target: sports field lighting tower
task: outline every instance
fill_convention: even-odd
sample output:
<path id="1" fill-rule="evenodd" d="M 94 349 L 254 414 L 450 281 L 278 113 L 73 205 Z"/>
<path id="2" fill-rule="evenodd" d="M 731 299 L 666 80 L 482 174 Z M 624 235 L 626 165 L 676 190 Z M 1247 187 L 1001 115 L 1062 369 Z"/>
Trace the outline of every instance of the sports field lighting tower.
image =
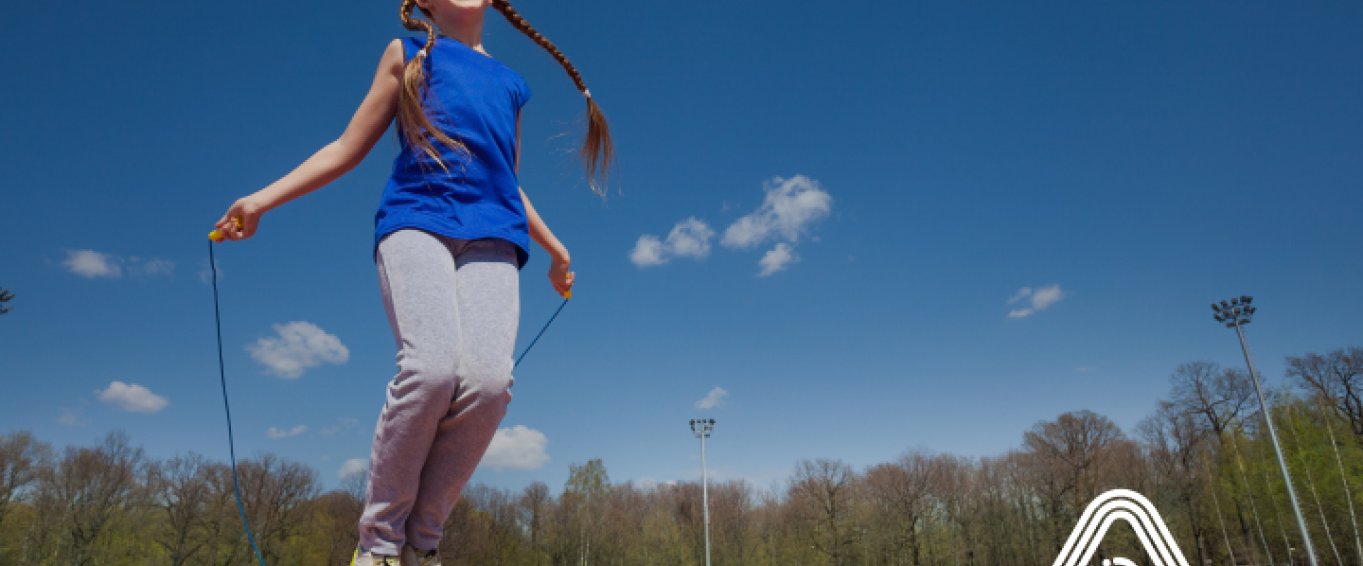
<path id="1" fill-rule="evenodd" d="M 705 447 L 705 439 L 709 437 L 713 430 L 716 421 L 712 419 L 690 419 L 691 430 L 701 442 L 702 469 L 703 479 L 703 508 L 705 543 L 705 565 L 710 566 L 710 522 L 708 508 L 708 474 L 706 466 Z"/>
<path id="2" fill-rule="evenodd" d="M 1319 566 L 1310 535 L 1303 517 L 1295 492 L 1292 480 L 1281 449 L 1265 398 L 1262 392 L 1256 369 L 1249 353 L 1242 326 L 1251 322 L 1251 318 L 1257 309 L 1252 305 L 1252 297 L 1247 295 L 1211 304 L 1215 320 L 1236 331 L 1260 405 L 1263 416 L 1275 451 L 1311 566 Z"/>

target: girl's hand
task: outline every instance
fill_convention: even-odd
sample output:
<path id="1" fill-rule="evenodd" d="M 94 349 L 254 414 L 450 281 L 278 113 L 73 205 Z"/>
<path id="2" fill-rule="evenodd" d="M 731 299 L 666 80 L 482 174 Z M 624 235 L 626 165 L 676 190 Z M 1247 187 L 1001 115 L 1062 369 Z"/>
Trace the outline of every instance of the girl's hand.
<path id="1" fill-rule="evenodd" d="M 260 218 L 265 213 L 265 208 L 250 196 L 239 199 L 231 205 L 225 214 L 214 225 L 227 240 L 243 240 L 249 238 L 256 232 Z"/>
<path id="2" fill-rule="evenodd" d="M 548 271 L 548 276 L 552 285 L 557 293 L 565 298 L 569 298 L 574 281 L 575 275 L 570 269 L 571 261 L 566 251 L 560 255 L 556 254 Z"/>

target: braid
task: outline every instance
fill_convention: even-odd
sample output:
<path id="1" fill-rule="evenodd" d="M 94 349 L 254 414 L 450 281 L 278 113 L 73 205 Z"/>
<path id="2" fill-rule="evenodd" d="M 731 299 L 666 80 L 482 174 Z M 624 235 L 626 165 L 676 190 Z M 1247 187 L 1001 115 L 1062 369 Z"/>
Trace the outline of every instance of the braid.
<path id="1" fill-rule="evenodd" d="M 491 5 L 499 11 L 511 25 L 534 41 L 552 55 L 566 71 L 579 91 L 583 93 L 587 103 L 588 121 L 588 130 L 580 154 L 585 166 L 590 187 L 596 194 L 604 196 L 604 184 L 613 160 L 613 145 L 604 114 L 592 98 L 580 73 L 568 59 L 551 41 L 536 30 L 509 4 L 509 0 L 491 0 Z"/>
<path id="2" fill-rule="evenodd" d="M 448 169 L 431 141 L 432 137 L 456 152 L 468 152 L 467 148 L 460 142 L 451 138 L 431 122 L 422 105 L 429 91 L 423 61 L 427 57 L 435 43 L 435 29 L 427 19 L 412 18 L 413 9 L 417 7 L 415 0 L 402 0 L 399 12 L 400 19 L 405 28 L 414 31 L 424 31 L 427 36 L 426 43 L 420 51 L 405 64 L 401 89 L 399 95 L 398 122 L 400 132 L 410 146 L 431 157 L 448 174 Z M 423 8 L 421 12 L 429 18 L 429 14 Z"/>

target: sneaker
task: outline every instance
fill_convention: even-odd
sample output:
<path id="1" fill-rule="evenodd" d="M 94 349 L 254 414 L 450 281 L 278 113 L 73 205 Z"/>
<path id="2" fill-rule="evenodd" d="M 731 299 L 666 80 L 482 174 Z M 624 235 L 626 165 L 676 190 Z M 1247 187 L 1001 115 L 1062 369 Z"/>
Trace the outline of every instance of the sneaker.
<path id="1" fill-rule="evenodd" d="M 398 556 L 379 555 L 368 552 L 361 552 L 358 548 L 352 558 L 351 566 L 399 566 L 403 563 Z"/>
<path id="2" fill-rule="evenodd" d="M 438 554 L 436 550 L 422 551 L 410 545 L 405 545 L 403 549 L 402 561 L 403 566 L 442 566 Z"/>

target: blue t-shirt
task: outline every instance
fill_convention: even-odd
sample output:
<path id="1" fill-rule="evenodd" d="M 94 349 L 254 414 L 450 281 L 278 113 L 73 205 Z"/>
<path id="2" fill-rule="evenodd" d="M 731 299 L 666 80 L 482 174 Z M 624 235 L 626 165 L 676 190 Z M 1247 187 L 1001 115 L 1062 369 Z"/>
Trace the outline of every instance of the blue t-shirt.
<path id="1" fill-rule="evenodd" d="M 449 172 L 420 150 L 411 147 L 399 131 L 400 148 L 375 218 L 375 245 L 392 232 L 405 228 L 415 228 L 458 239 L 500 238 L 517 246 L 518 267 L 523 267 L 528 258 L 528 224 L 515 170 L 518 113 L 531 95 L 524 78 L 510 68 L 452 38 L 439 36 L 423 63 L 429 87 L 424 106 L 433 125 L 468 148 L 468 153 L 458 152 L 433 139 L 433 144 Z M 404 60 L 409 61 L 425 43 L 424 38 L 403 38 Z"/>

